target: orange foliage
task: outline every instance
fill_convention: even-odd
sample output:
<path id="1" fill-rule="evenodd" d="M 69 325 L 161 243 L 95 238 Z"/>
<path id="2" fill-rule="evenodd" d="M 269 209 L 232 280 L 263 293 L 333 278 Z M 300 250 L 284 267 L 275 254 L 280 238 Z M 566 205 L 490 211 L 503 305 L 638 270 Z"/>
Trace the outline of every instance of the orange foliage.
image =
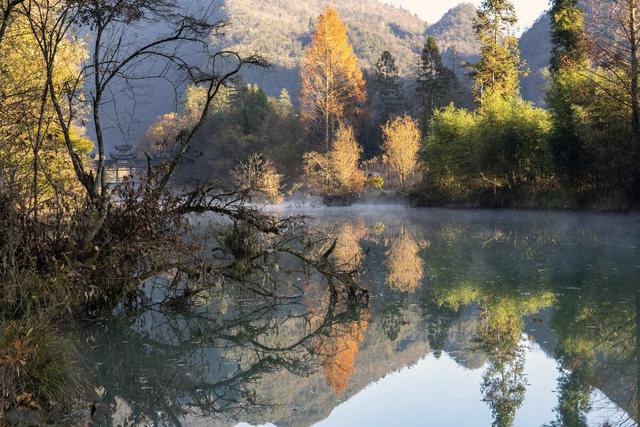
<path id="1" fill-rule="evenodd" d="M 328 149 L 337 122 L 354 117 L 362 110 L 358 107 L 366 101 L 365 83 L 362 71 L 358 66 L 358 61 L 347 35 L 347 29 L 338 12 L 333 7 L 327 7 L 319 18 L 312 42 L 305 50 L 301 71 L 301 116 L 307 122 L 323 123 L 324 128 L 326 148 Z"/>
<path id="2" fill-rule="evenodd" d="M 337 335 L 328 340 L 322 347 L 327 357 L 323 363 L 324 370 L 327 383 L 333 389 L 336 394 L 340 394 L 346 389 L 351 378 L 355 371 L 355 363 L 356 357 L 359 351 L 359 346 L 363 341 L 368 325 L 366 317 L 358 321 L 353 321 L 346 325 L 341 325 Z"/>

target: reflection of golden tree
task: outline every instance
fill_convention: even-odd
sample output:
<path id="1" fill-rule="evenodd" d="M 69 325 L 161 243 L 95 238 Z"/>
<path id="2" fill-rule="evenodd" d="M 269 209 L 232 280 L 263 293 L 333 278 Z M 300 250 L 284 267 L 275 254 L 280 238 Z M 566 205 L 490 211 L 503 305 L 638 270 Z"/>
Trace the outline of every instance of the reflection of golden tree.
<path id="1" fill-rule="evenodd" d="M 392 242 L 386 253 L 386 261 L 388 270 L 387 283 L 392 287 L 405 292 L 414 292 L 421 283 L 424 277 L 424 262 L 420 256 L 420 246 L 416 240 L 403 228 L 398 238 Z"/>
<path id="2" fill-rule="evenodd" d="M 342 393 L 347 387 L 350 379 L 355 371 L 355 363 L 356 357 L 359 351 L 359 346 L 364 339 L 364 335 L 368 326 L 368 322 L 365 317 L 358 321 L 353 321 L 348 324 L 338 326 L 339 330 L 335 332 L 335 335 L 322 344 L 322 349 L 326 357 L 322 365 L 324 369 L 326 380 L 336 394 Z"/>
<path id="3" fill-rule="evenodd" d="M 334 262 L 340 267 L 346 269 L 354 269 L 358 267 L 364 258 L 364 254 L 360 242 L 367 235 L 367 230 L 366 225 L 362 222 L 343 224 L 338 231 L 336 236 L 337 242 L 333 257 Z"/>

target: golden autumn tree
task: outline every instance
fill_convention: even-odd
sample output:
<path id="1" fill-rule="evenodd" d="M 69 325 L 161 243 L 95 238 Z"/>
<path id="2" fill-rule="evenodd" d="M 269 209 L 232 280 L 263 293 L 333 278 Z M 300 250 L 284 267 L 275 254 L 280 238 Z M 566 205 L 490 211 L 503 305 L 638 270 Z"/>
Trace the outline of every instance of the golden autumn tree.
<path id="1" fill-rule="evenodd" d="M 52 66 L 51 85 L 48 84 L 47 65 L 41 58 L 39 41 L 34 34 L 35 31 L 48 31 L 48 22 L 43 17 L 52 12 L 33 3 L 31 23 L 25 13 L 15 14 L 10 26 L 5 28 L 4 41 L 0 47 L 0 188 L 10 191 L 19 205 L 29 211 L 35 220 L 40 212 L 49 212 L 54 208 L 61 212 L 69 207 L 69 203 L 61 203 L 61 193 L 77 195 L 80 188 L 76 181 L 71 160 L 68 156 L 58 121 L 57 113 L 50 101 L 51 90 L 59 97 L 72 100 L 63 114 L 78 107 L 82 100 L 77 88 L 82 86 L 81 65 L 88 53 L 83 41 L 70 37 L 61 38 Z M 72 145 L 78 154 L 80 162 L 88 162 L 93 143 L 87 138 L 79 121 L 70 121 L 69 133 Z"/>
<path id="2" fill-rule="evenodd" d="M 402 227 L 399 237 L 394 239 L 391 243 L 389 248 L 386 252 L 386 264 L 388 271 L 386 281 L 388 285 L 403 292 L 410 293 L 414 292 L 424 280 L 424 262 L 420 254 L 421 246 L 420 242 L 416 241 L 406 229 Z M 422 246 L 429 245 L 425 241 Z"/>
<path id="3" fill-rule="evenodd" d="M 358 66 L 357 60 L 347 35 L 347 29 L 337 10 L 331 7 L 327 7 L 319 18 L 311 44 L 305 49 L 303 61 L 301 68 L 301 115 L 304 122 L 319 124 L 323 126 L 325 146 L 328 151 L 338 122 L 354 118 L 361 110 L 360 106 L 366 101 L 365 83 L 362 71 Z"/>
<path id="4" fill-rule="evenodd" d="M 382 130 L 384 141 L 382 148 L 385 162 L 393 172 L 397 174 L 400 180 L 401 185 L 404 187 L 407 177 L 411 175 L 417 169 L 418 161 L 418 155 L 421 144 L 421 134 L 418 123 L 412 118 L 406 115 L 389 121 L 388 123 L 384 125 Z"/>
<path id="5" fill-rule="evenodd" d="M 329 152 L 325 153 L 312 152 L 304 154 L 304 162 L 303 169 L 305 181 L 311 193 L 324 197 L 327 201 L 331 200 L 348 199 L 363 191 L 367 177 L 359 165 L 363 150 L 357 142 L 352 128 L 340 124 Z"/>

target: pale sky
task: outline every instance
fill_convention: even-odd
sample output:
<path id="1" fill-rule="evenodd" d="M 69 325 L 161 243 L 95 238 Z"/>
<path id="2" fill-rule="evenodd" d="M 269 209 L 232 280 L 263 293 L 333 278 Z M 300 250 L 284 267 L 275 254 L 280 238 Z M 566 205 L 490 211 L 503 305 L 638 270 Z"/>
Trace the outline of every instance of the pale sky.
<path id="1" fill-rule="evenodd" d="M 404 8 L 416 14 L 428 22 L 432 24 L 439 20 L 443 16 L 446 11 L 460 3 L 469 2 L 479 6 L 482 0 L 469 0 L 465 1 L 455 0 L 382 0 L 384 1 Z M 513 0 L 517 10 L 520 21 L 519 25 L 521 31 L 529 27 L 549 6 L 549 0 Z"/>

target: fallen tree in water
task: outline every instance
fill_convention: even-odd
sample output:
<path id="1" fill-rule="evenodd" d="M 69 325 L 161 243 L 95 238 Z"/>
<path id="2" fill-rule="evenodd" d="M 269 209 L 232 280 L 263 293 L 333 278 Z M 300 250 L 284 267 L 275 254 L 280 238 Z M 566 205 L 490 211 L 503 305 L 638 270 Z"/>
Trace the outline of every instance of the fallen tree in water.
<path id="1" fill-rule="evenodd" d="M 67 389 L 78 390 L 71 352 L 60 353 L 67 346 L 57 338 L 56 326 L 67 319 L 111 313 L 115 308 L 133 310 L 155 305 L 172 306 L 196 300 L 214 286 L 242 287 L 264 298 L 288 298 L 274 290 L 278 275 L 272 275 L 282 256 L 294 256 L 305 268 L 329 278 L 329 288 L 335 297 L 343 293 L 353 300 L 366 297 L 356 289 L 355 273 L 330 266 L 326 260 L 332 242 L 308 229 L 303 218 L 279 218 L 246 204 L 254 188 L 224 190 L 200 186 L 181 191 L 172 187 L 172 176 L 178 164 L 183 160 L 219 92 L 246 66 L 267 66 L 260 56 L 243 56 L 230 50 L 210 51 L 208 38 L 222 36 L 226 21 L 212 20 L 212 9 L 199 16 L 190 15 L 164 0 L 148 0 L 132 3 L 28 0 L 16 6 L 16 21 L 24 31 L 12 32 L 10 27 L 3 42 L 25 36 L 40 56 L 33 61 L 38 69 L 32 92 L 9 88 L 0 93 L 0 122 L 12 131 L 0 136 L 0 338 L 3 347 L 0 353 L 0 415 L 9 408 L 24 407 L 49 412 L 75 397 Z M 136 81 L 152 78 L 167 78 L 167 68 L 173 68 L 205 93 L 197 119 L 176 133 L 159 162 L 150 160 L 146 174 L 112 187 L 107 181 L 106 156 L 107 137 L 103 129 L 104 107 L 116 81 L 125 88 Z M 193 215 L 213 217 L 218 221 L 213 247 L 206 249 L 190 234 Z M 79 128 L 85 120 L 85 92 L 90 98 L 90 113 L 95 139 L 95 161 L 89 160 L 86 139 L 78 138 Z M 92 56 L 79 49 L 76 56 L 59 58 L 79 29 L 90 35 Z M 161 275 L 173 276 L 160 302 L 149 298 L 146 288 Z M 161 25 L 168 32 L 150 38 L 132 36 L 138 25 Z M 194 66 L 184 52 L 185 44 L 202 54 Z M 5 64 L 16 77 L 25 73 L 24 64 Z M 24 114 L 18 98 L 35 108 Z M 148 60 L 159 68 L 151 69 L 140 65 Z"/>

